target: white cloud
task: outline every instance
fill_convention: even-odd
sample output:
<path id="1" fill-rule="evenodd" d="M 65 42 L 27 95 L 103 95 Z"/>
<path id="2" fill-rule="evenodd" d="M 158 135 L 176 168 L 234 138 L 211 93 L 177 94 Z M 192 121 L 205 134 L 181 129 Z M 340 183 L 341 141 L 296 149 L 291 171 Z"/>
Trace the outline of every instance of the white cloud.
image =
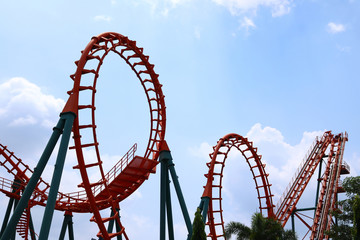
<path id="1" fill-rule="evenodd" d="M 8 80 L 0 84 L 0 142 L 5 145 L 8 145 L 16 154 L 20 154 L 23 158 L 29 157 L 42 152 L 44 145 L 51 133 L 51 129 L 55 126 L 59 118 L 59 113 L 62 111 L 65 101 L 43 92 L 41 88 L 33 83 L 24 78 L 16 77 Z"/>
<path id="2" fill-rule="evenodd" d="M 248 17 L 244 17 L 241 22 L 241 27 L 244 28 L 245 28 L 248 32 L 250 28 L 256 28 L 256 26 L 253 21 L 249 18 Z"/>
<path id="3" fill-rule="evenodd" d="M 32 116 L 28 115 L 25 117 L 20 117 L 16 119 L 9 124 L 9 126 L 20 126 L 33 125 L 37 123 L 37 120 Z"/>
<path id="4" fill-rule="evenodd" d="M 102 21 L 109 22 L 113 19 L 109 16 L 103 15 L 98 15 L 94 17 L 94 20 L 97 21 Z"/>
<path id="5" fill-rule="evenodd" d="M 344 32 L 346 29 L 344 25 L 342 24 L 337 24 L 333 22 L 329 22 L 331 23 L 328 23 L 327 27 L 327 31 L 330 33 L 335 34 L 342 32 Z"/>
<path id="6" fill-rule="evenodd" d="M 205 159 L 207 161 L 209 161 L 209 154 L 213 152 L 212 147 L 209 143 L 205 142 L 202 142 L 199 147 L 195 147 L 189 148 L 189 153 L 195 157 Z"/>
<path id="7" fill-rule="evenodd" d="M 296 144 L 292 144 L 288 143 L 282 133 L 278 129 L 267 126 L 263 126 L 259 123 L 256 123 L 245 136 L 258 148 L 258 154 L 262 156 L 262 162 L 266 164 L 265 170 L 269 175 L 268 180 L 272 185 L 271 190 L 274 195 L 272 203 L 276 204 L 287 186 L 293 177 L 297 169 L 317 136 L 322 136 L 323 131 L 304 132 L 300 141 Z M 249 223 L 248 219 L 251 219 L 252 213 L 259 210 L 253 177 L 249 171 L 249 167 L 240 152 L 232 149 L 225 164 L 222 193 L 223 199 L 224 219 L 227 223 L 232 220 L 238 221 L 240 220 L 245 223 Z M 208 154 L 214 151 L 209 144 L 205 142 L 196 148 L 192 148 L 191 154 L 195 157 L 199 158 L 201 156 L 208 161 L 210 160 Z M 310 201 L 312 206 L 314 199 L 314 185 L 312 181 L 308 186 L 302 198 L 305 203 Z"/>
<path id="8" fill-rule="evenodd" d="M 242 14 L 247 12 L 251 12 L 256 13 L 256 10 L 260 7 L 267 7 L 271 8 L 272 16 L 274 17 L 278 17 L 287 14 L 291 11 L 291 2 L 293 1 L 285 0 L 212 0 L 215 2 L 220 5 L 224 6 L 232 13 L 230 14 L 237 15 Z"/>
<path id="9" fill-rule="evenodd" d="M 173 7 L 177 7 L 175 6 L 180 5 L 190 1 L 191 0 L 170 0 L 171 3 Z"/>
<path id="10" fill-rule="evenodd" d="M 54 115 L 57 118 L 65 103 L 62 99 L 56 99 L 53 95 L 44 94 L 40 88 L 34 84 L 23 78 L 13 78 L 1 84 L 0 85 L 0 120 L 7 122 L 6 126 L 19 126 L 32 125 L 38 122 L 44 123 L 44 126 L 48 126 L 50 122 L 54 122 Z"/>
<path id="11" fill-rule="evenodd" d="M 290 5 L 288 1 L 280 1 L 280 3 L 278 4 L 273 5 L 272 10 L 272 16 L 275 17 L 279 17 L 290 13 L 291 9 Z"/>
<path id="12" fill-rule="evenodd" d="M 247 134 L 248 139 L 254 142 L 254 146 L 258 147 L 258 152 L 263 155 L 262 159 L 267 165 L 266 170 L 270 175 L 270 180 L 273 185 L 272 191 L 275 193 L 275 199 L 278 198 L 292 178 L 307 152 L 317 136 L 322 136 L 324 131 L 304 132 L 300 143 L 293 145 L 290 144 L 285 141 L 284 137 L 280 131 L 274 128 L 268 127 L 262 127 L 260 123 L 256 123 Z"/>

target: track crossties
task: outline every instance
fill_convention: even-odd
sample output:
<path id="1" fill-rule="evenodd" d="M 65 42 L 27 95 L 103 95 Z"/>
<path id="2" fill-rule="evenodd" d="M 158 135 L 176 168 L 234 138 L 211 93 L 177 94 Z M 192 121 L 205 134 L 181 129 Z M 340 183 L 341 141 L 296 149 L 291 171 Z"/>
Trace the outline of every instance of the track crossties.
<path id="1" fill-rule="evenodd" d="M 91 210 L 94 214 L 93 220 L 98 224 L 100 231 L 98 236 L 107 239 L 115 237 L 122 234 L 123 230 L 115 234 L 108 234 L 104 225 L 110 218 L 104 218 L 100 215 L 99 208 L 111 207 L 114 213 L 118 207 L 118 203 L 137 189 L 153 170 L 156 165 L 160 147 L 164 140 L 166 124 L 166 115 L 164 97 L 158 77 L 154 70 L 154 65 L 149 63 L 149 57 L 143 53 L 143 48 L 137 47 L 135 42 L 120 34 L 112 32 L 107 32 L 92 38 L 90 42 L 82 52 L 80 59 L 75 62 L 77 68 L 75 74 L 70 76 L 74 81 L 73 89 L 68 92 L 70 96 L 63 112 L 71 112 L 75 113 L 77 117 L 75 120 L 72 131 L 75 144 L 69 149 L 75 149 L 77 157 L 78 163 L 74 168 L 79 170 L 82 178 L 82 182 L 79 186 L 84 188 L 88 199 Z M 106 175 L 103 170 L 101 156 L 99 150 L 99 144 L 96 133 L 95 113 L 96 109 L 95 103 L 96 87 L 100 69 L 106 56 L 111 52 L 115 53 L 126 62 L 140 81 L 146 95 L 148 103 L 151 121 L 150 126 L 150 134 L 147 147 L 143 156 L 139 157 L 135 156 L 127 161 L 121 172 L 117 172 L 123 177 L 117 177 L 109 179 L 110 175 Z M 100 181 L 91 182 L 89 178 L 89 170 L 97 171 L 101 177 Z M 89 150 L 96 155 L 95 159 L 84 154 L 85 149 Z"/>
<path id="2" fill-rule="evenodd" d="M 207 163 L 209 170 L 205 176 L 207 179 L 207 183 L 202 197 L 207 197 L 210 199 L 208 213 L 208 221 L 206 224 L 209 228 L 209 237 L 214 240 L 217 239 L 225 239 L 224 232 L 224 225 L 222 203 L 222 187 L 223 171 L 225 166 L 225 162 L 228 156 L 229 152 L 233 147 L 241 152 L 248 164 L 253 176 L 258 197 L 259 208 L 261 213 L 266 210 L 268 216 L 273 216 L 273 207 L 272 196 L 268 179 L 268 175 L 265 170 L 265 165 L 261 161 L 261 156 L 257 154 L 257 148 L 254 147 L 252 142 L 248 141 L 248 139 L 236 134 L 232 133 L 225 136 L 218 141 L 217 145 L 213 147 L 214 151 L 210 155 L 211 161 Z"/>

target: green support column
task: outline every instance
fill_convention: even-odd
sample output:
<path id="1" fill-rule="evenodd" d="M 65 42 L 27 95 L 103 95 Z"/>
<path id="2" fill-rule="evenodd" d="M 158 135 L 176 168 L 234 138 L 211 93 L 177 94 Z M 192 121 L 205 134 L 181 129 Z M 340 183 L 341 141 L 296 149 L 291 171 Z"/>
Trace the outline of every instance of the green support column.
<path id="1" fill-rule="evenodd" d="M 68 223 L 68 230 L 69 240 L 74 240 L 74 236 L 73 225 L 72 216 L 71 219 Z"/>
<path id="2" fill-rule="evenodd" d="M 65 122 L 64 125 L 63 134 L 61 140 L 57 158 L 52 179 L 49 193 L 43 219 L 39 236 L 39 240 L 47 240 L 49 233 L 50 229 L 57 196 L 62 174 L 66 156 L 68 146 L 72 128 L 75 117 L 75 114 L 71 112 L 61 113 L 61 119 Z"/>
<path id="3" fill-rule="evenodd" d="M 121 228 L 117 221 L 115 221 L 116 229 L 117 232 L 120 232 L 121 230 Z M 119 221 L 120 219 L 120 209 L 116 209 L 116 212 L 117 210 Z M 122 233 L 121 235 L 117 236 L 117 240 L 122 240 Z"/>
<path id="4" fill-rule="evenodd" d="M 191 237 L 192 233 L 192 224 L 189 215 L 186 205 L 181 189 L 180 184 L 178 180 L 178 177 L 175 170 L 174 163 L 172 162 L 172 158 L 170 158 L 169 161 L 169 167 L 171 175 L 173 182 L 181 208 L 185 222 L 187 227 L 188 233 L 188 239 Z"/>
<path id="5" fill-rule="evenodd" d="M 113 219 L 109 221 L 107 231 L 108 233 L 112 233 L 113 232 L 114 220 L 115 219 Z M 114 212 L 111 208 L 110 218 L 114 216 Z"/>
<path id="6" fill-rule="evenodd" d="M 170 186 L 169 173 L 167 169 L 166 174 L 167 183 L 166 185 L 167 189 L 166 190 L 166 195 L 167 193 L 166 200 L 167 212 L 168 226 L 169 240 L 174 240 L 174 236 L 173 221 L 172 211 L 171 200 Z"/>
<path id="7" fill-rule="evenodd" d="M 166 171 L 170 171 L 171 176 L 175 189 L 178 199 L 182 212 L 188 231 L 188 240 L 191 236 L 192 232 L 192 224 L 189 216 L 184 198 L 181 189 L 177 174 L 176 173 L 175 169 L 175 165 L 172 160 L 172 157 L 170 151 L 166 150 L 164 150 L 160 152 L 159 161 L 165 165 L 164 167 L 166 167 Z M 166 198 L 166 189 L 165 189 L 163 195 L 164 193 Z M 161 173 L 164 174 L 164 178 L 166 178 L 166 173 Z M 167 183 L 163 183 L 165 188 Z M 160 240 L 164 240 L 161 237 Z M 163 211 L 165 212 L 165 208 Z M 162 164 L 161 167 L 163 166 Z"/>
<path id="8" fill-rule="evenodd" d="M 30 213 L 30 209 L 29 211 L 29 228 L 31 239 L 32 240 L 36 240 L 36 236 L 33 223 L 32 217 Z"/>
<path id="9" fill-rule="evenodd" d="M 118 232 L 122 231 L 121 230 L 120 226 L 116 220 L 117 219 L 112 219 L 111 221 L 110 219 L 108 226 L 108 230 L 107 228 L 108 233 L 112 233 L 113 232 L 114 224 L 115 223 L 117 233 Z M 116 210 L 118 215 L 119 220 L 120 218 L 120 209 L 117 208 Z M 114 212 L 111 208 L 111 211 L 110 218 L 114 216 Z M 118 235 L 120 236 L 117 236 L 117 240 L 122 240 L 122 235 Z M 102 240 L 102 238 L 99 238 L 99 240 Z"/>
<path id="10" fill-rule="evenodd" d="M 72 217 L 73 217 L 71 212 L 65 212 L 64 217 L 64 218 L 60 234 L 59 239 L 60 240 L 64 240 L 65 235 L 66 231 L 66 228 L 68 228 L 68 232 L 69 240 L 74 240 L 73 228 L 73 224 Z"/>
<path id="11" fill-rule="evenodd" d="M 199 206 L 199 208 L 202 210 L 202 214 L 203 222 L 206 223 L 207 214 L 208 212 L 208 208 L 210 200 L 210 198 L 208 197 L 203 197 L 201 198 L 201 202 Z"/>
<path id="12" fill-rule="evenodd" d="M 166 212 L 168 217 L 169 237 L 170 240 L 174 239 L 173 234 L 173 228 L 171 204 L 170 191 L 170 187 L 169 170 L 175 189 L 179 202 L 186 225 L 188 230 L 188 236 L 187 240 L 191 238 L 192 230 L 192 225 L 186 206 L 185 201 L 183 196 L 178 178 L 175 169 L 170 152 L 166 145 L 166 150 L 161 150 L 159 157 L 161 177 L 160 182 L 160 240 L 165 240 L 166 226 Z"/>
<path id="13" fill-rule="evenodd" d="M 2 236 L 7 226 L 13 205 L 15 210 L 14 198 L 10 197 L 6 212 L 4 218 L 2 226 L 0 233 L 0 237 Z M 20 186 L 21 181 L 15 178 L 13 183 L 12 186 L 12 193 L 16 193 L 18 190 Z M 18 195 L 20 195 L 19 193 L 18 191 Z"/>
<path id="14" fill-rule="evenodd" d="M 294 214 L 294 210 L 291 214 L 291 220 L 292 226 L 292 230 L 295 234 L 295 223 Z"/>
<path id="15" fill-rule="evenodd" d="M 56 144 L 62 132 L 64 125 L 64 121 L 60 118 L 57 125 L 53 130 L 53 132 L 45 149 L 27 185 L 18 204 L 0 240 L 9 240 L 11 236 L 14 232 L 17 224 L 21 216 L 28 204 L 28 202 L 34 190 L 47 163 Z"/>
<path id="16" fill-rule="evenodd" d="M 160 165 L 161 171 L 160 169 L 161 174 L 160 185 L 160 240 L 165 240 L 166 232 L 166 192 L 167 188 L 166 185 L 167 181 L 166 177 L 167 165 L 167 160 L 162 158 L 161 157 L 161 152 L 160 155 Z"/>
<path id="17" fill-rule="evenodd" d="M 0 233 L 0 237 L 1 237 L 6 227 L 9 220 L 10 215 L 12 207 L 13 207 L 14 198 L 9 198 L 9 200 L 6 212 L 4 218 L 2 226 Z M 13 191 L 14 193 L 14 190 Z"/>

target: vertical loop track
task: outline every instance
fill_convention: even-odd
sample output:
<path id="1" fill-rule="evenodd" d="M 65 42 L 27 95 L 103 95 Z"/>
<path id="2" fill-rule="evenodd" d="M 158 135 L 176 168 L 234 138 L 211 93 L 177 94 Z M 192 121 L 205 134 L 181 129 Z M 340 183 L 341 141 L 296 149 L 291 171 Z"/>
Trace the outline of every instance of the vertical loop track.
<path id="1" fill-rule="evenodd" d="M 209 237 L 214 240 L 217 239 L 225 239 L 222 203 L 222 181 L 225 162 L 232 147 L 234 147 L 241 152 L 248 164 L 252 173 L 258 197 L 259 208 L 261 213 L 266 209 L 268 217 L 274 217 L 273 208 L 272 196 L 268 179 L 268 175 L 265 170 L 265 164 L 262 164 L 261 160 L 261 156 L 257 154 L 257 148 L 253 147 L 253 143 L 247 139 L 237 134 L 232 133 L 225 136 L 219 140 L 216 146 L 214 146 L 214 152 L 210 154 L 211 161 L 207 165 L 209 168 L 209 172 L 205 175 L 207 178 L 207 183 L 202 197 L 206 197 L 210 199 L 208 213 L 208 220 L 207 224 L 209 227 Z"/>

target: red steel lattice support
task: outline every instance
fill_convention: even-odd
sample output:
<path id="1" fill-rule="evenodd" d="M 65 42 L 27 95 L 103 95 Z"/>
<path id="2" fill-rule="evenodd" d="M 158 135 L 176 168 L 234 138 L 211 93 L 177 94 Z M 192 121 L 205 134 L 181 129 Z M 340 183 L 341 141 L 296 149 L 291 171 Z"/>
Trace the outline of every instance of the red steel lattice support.
<path id="1" fill-rule="evenodd" d="M 330 230 L 332 224 L 332 220 L 331 211 L 334 209 L 337 197 L 337 188 L 340 176 L 342 165 L 343 155 L 345 146 L 345 142 L 348 141 L 346 132 L 345 134 L 340 134 L 334 137 L 331 143 L 331 147 L 326 167 L 322 181 L 322 185 L 319 198 L 316 209 L 312 229 L 312 233 L 309 239 L 327 239 L 329 238 L 325 233 L 326 230 Z"/>
<path id="2" fill-rule="evenodd" d="M 303 163 L 300 167 L 295 176 L 293 181 L 285 191 L 283 197 L 279 201 L 276 207 L 275 212 L 276 218 L 281 222 L 283 227 L 285 226 L 293 211 L 295 210 L 296 206 L 309 182 L 319 163 L 325 155 L 325 152 L 330 144 L 333 136 L 329 130 L 319 139 L 317 139 L 314 145 L 310 150 L 309 154 Z"/>

